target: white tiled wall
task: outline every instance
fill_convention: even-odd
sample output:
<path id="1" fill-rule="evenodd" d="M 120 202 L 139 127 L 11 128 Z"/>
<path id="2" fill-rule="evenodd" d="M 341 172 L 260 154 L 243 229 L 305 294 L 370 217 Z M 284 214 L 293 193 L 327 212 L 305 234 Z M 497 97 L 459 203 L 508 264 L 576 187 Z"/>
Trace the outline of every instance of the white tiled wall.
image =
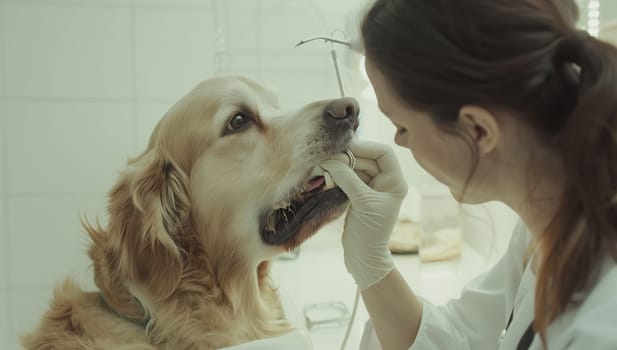
<path id="1" fill-rule="evenodd" d="M 126 156 L 130 153 L 133 140 L 133 106 L 127 103 L 119 104 L 111 102 L 86 102 L 65 100 L 59 101 L 20 100 L 6 103 L 7 149 L 7 179 L 10 193 L 105 193 L 115 182 L 117 171 L 125 164 Z"/>
<path id="2" fill-rule="evenodd" d="M 131 70 L 131 36 L 126 34 L 130 31 L 131 18 L 129 7 L 105 6 L 70 6 L 60 3 L 37 1 L 39 2 L 9 3 L 4 5 L 3 28 L 5 38 L 4 49 L 6 63 L 6 93 L 10 96 L 83 97 L 108 98 L 125 98 L 131 96 L 132 79 Z"/>
<path id="3" fill-rule="evenodd" d="M 6 141 L 7 137 L 6 130 L 6 121 L 3 101 L 0 101 L 0 195 L 3 195 L 6 191 L 5 175 L 6 159 Z M 2 64 L 0 60 L 0 73 L 1 71 Z M 0 86 L 2 83 L 0 81 Z"/>
<path id="4" fill-rule="evenodd" d="M 160 8 L 137 8 L 135 19 L 136 94 L 138 98 L 162 98 L 171 97 L 178 98 L 183 95 L 194 86 L 196 77 L 207 77 L 213 73 L 212 64 L 215 47 L 211 44 L 215 43 L 215 27 L 212 20 L 212 12 L 205 10 L 192 10 Z"/>
<path id="5" fill-rule="evenodd" d="M 97 216 L 103 225 L 106 221 L 104 209 L 105 202 L 103 196 L 95 197 L 84 195 L 73 195 L 44 197 L 40 196 L 13 197 L 8 200 L 9 212 L 9 231 L 12 235 L 8 245 L 9 265 L 9 283 L 11 288 L 46 288 L 50 289 L 66 276 L 73 276 L 77 281 L 81 281 L 88 286 L 92 286 L 90 262 L 86 254 L 89 241 L 80 224 L 80 215 L 86 216 L 90 223 L 96 223 Z M 36 220 L 32 219 L 35 214 Z"/>
<path id="6" fill-rule="evenodd" d="M 3 268 L 0 268 L 0 293 L 5 292 L 8 288 L 8 264 L 9 258 L 5 247 L 8 247 L 6 227 L 5 208 L 6 210 L 4 195 L 0 199 L 0 247 L 1 251 L 0 262 L 0 266 Z M 0 301 L 0 306 L 4 305 Z"/>
<path id="7" fill-rule="evenodd" d="M 136 105 L 135 116 L 136 131 L 133 154 L 138 154 L 145 150 L 149 140 L 151 133 L 158 122 L 165 113 L 170 109 L 174 102 L 170 102 L 168 103 L 139 103 Z"/>
<path id="8" fill-rule="evenodd" d="M 39 321 L 42 314 L 47 310 L 48 304 L 53 292 L 50 288 L 28 288 L 26 289 L 13 289 L 8 293 L 9 313 L 11 316 L 8 342 L 7 349 L 21 349 L 19 342 L 19 338 L 28 332 L 32 331 Z"/>
<path id="9" fill-rule="evenodd" d="M 313 36 L 316 31 L 320 29 L 320 24 L 316 19 L 309 17 L 310 25 L 304 26 L 299 26 L 295 24 L 307 21 L 307 15 L 302 13 L 290 14 L 282 16 L 278 14 L 265 17 L 258 26 L 259 34 L 259 38 L 276 38 L 276 40 L 264 40 L 261 44 L 264 48 L 277 49 L 292 47 L 298 43 L 301 39 Z"/>
<path id="10" fill-rule="evenodd" d="M 262 24 L 256 11 L 247 11 L 245 12 L 240 12 L 234 16 L 234 20 L 239 25 L 234 25 L 230 26 L 228 34 L 229 36 L 229 48 L 232 50 L 258 50 L 260 43 L 260 38 L 258 34 L 259 30 L 257 30 Z M 248 31 L 246 29 L 247 27 L 257 29 Z"/>
<path id="11" fill-rule="evenodd" d="M 4 349 L 16 349 L 17 347 L 11 344 L 14 338 L 10 332 L 9 315 L 10 316 L 8 304 L 8 291 L 4 290 L 0 290 L 0 345 Z"/>

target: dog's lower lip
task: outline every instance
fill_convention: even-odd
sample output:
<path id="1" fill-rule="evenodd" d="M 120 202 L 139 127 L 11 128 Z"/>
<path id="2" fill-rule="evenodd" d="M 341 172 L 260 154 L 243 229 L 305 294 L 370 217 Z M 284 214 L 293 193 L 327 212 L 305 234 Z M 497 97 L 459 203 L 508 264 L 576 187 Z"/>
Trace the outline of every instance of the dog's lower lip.
<path id="1" fill-rule="evenodd" d="M 269 209 L 260 216 L 260 234 L 263 242 L 270 245 L 298 244 L 298 240 L 301 241 L 331 219 L 347 201 L 347 196 L 336 184 L 330 175 L 316 165 L 305 177 L 304 191 L 291 196 L 292 200 L 283 200 L 274 205 L 274 209 Z M 294 239 L 298 234 L 302 235 L 298 239 Z"/>
<path id="2" fill-rule="evenodd" d="M 261 224 L 261 236 L 264 243 L 271 245 L 283 245 L 293 238 L 302 228 L 307 223 L 315 218 L 319 221 L 319 216 L 332 211 L 337 207 L 347 201 L 347 197 L 340 188 L 336 187 L 331 189 L 309 195 L 290 223 L 274 232 L 266 230 L 265 225 Z"/>

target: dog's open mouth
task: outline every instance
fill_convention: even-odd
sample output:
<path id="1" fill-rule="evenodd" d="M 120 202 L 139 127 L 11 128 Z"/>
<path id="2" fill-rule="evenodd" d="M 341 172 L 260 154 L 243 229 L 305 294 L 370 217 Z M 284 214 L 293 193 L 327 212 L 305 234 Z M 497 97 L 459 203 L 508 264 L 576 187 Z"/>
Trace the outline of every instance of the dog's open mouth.
<path id="1" fill-rule="evenodd" d="M 277 203 L 271 211 L 261 217 L 261 235 L 264 242 L 271 245 L 280 245 L 285 244 L 299 233 L 306 227 L 310 234 L 314 232 L 326 221 L 335 215 L 336 209 L 347 202 L 347 197 L 341 189 L 337 187 L 328 174 L 311 177 L 303 188 L 286 200 Z"/>

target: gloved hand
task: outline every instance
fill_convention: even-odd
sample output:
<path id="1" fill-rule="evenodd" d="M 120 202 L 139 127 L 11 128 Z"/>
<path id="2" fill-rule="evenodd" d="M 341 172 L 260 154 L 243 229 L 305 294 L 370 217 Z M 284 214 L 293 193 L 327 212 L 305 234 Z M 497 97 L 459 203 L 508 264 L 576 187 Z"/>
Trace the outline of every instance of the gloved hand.
<path id="1" fill-rule="evenodd" d="M 402 172 L 393 150 L 388 146 L 373 142 L 357 141 L 349 147 L 357 159 L 354 171 L 345 163 L 338 160 L 326 160 L 320 166 L 328 172 L 336 183 L 347 195 L 350 200 L 351 205 L 345 220 L 342 242 L 344 250 L 344 259 L 346 267 L 362 291 L 367 289 L 385 277 L 394 267 L 393 261 L 388 246 L 389 238 L 396 223 L 402 202 L 407 192 L 407 184 L 403 177 Z"/>

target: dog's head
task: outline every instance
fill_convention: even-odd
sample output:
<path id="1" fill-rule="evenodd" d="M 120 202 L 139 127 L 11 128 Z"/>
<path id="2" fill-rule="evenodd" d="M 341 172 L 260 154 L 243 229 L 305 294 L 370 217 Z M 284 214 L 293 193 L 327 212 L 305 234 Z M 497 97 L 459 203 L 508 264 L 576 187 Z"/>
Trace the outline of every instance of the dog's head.
<path id="1" fill-rule="evenodd" d="M 209 139 L 206 146 L 199 150 L 192 164 L 190 176 L 190 195 L 196 222 L 202 227 L 208 241 L 218 247 L 217 240 L 237 241 L 244 254 L 255 259 L 265 259 L 284 250 L 295 247 L 316 231 L 320 226 L 342 212 L 347 196 L 338 188 L 325 189 L 325 179 L 314 172 L 320 162 L 344 151 L 351 139 L 357 126 L 358 105 L 352 98 L 315 102 L 293 111 L 282 112 L 278 109 L 275 96 L 255 83 L 245 80 L 232 79 L 215 82 L 209 81 L 196 88 L 179 106 L 208 102 L 206 131 L 195 136 Z M 175 115 L 187 116 L 184 112 L 171 110 L 170 122 Z M 191 123 L 204 124 L 203 118 L 193 118 Z M 213 100 L 212 85 L 220 85 Z M 197 124 L 190 129 L 200 128 Z"/>
<path id="2" fill-rule="evenodd" d="M 341 214 L 346 208 L 347 198 L 339 188 L 325 188 L 324 178 L 315 173 L 319 163 L 345 150 L 353 136 L 358 124 L 358 104 L 352 99 L 340 99 L 315 102 L 292 111 L 281 111 L 278 107 L 276 96 L 254 82 L 240 77 L 213 78 L 201 83 L 171 108 L 154 129 L 146 151 L 130 162 L 110 196 L 108 230 L 88 228 L 95 244 L 90 254 L 95 263 L 96 284 L 117 285 L 130 283 L 145 286 L 150 298 L 160 299 L 170 295 L 176 288 L 180 280 L 191 274 L 190 270 L 205 269 L 215 276 L 220 271 L 232 268 L 235 259 L 254 266 L 300 244 L 326 223 Z M 117 300 L 125 305 L 128 300 Z"/>

